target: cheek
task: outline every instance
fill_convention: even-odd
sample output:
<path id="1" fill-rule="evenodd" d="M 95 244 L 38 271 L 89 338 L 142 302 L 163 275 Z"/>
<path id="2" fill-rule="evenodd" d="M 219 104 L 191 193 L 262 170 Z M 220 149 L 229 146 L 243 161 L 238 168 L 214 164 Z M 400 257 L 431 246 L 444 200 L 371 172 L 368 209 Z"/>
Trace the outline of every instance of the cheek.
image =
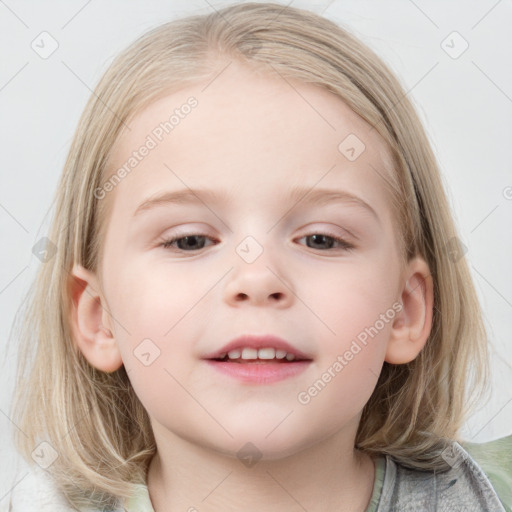
<path id="1" fill-rule="evenodd" d="M 125 272 L 118 272 L 115 279 L 115 290 L 114 299 L 111 304 L 113 313 L 123 324 L 134 339 L 141 336 L 157 339 L 167 339 L 177 330 L 181 328 L 181 323 L 188 323 L 195 314 L 194 310 L 199 301 L 206 291 L 208 283 L 204 283 L 199 279 L 191 279 L 190 275 L 175 268 L 161 269 L 140 265 L 131 267 Z"/>
<path id="2" fill-rule="evenodd" d="M 398 314 L 399 304 L 395 302 L 393 279 L 388 275 L 382 274 L 373 267 L 369 267 L 338 274 L 336 278 L 326 281 L 323 290 L 310 291 L 305 300 L 318 305 L 315 310 L 317 330 L 315 337 L 318 342 L 319 355 L 316 361 L 314 374 L 299 390 L 295 398 L 297 405 L 317 427 L 327 435 L 358 416 L 374 391 L 383 363 L 387 344 L 394 320 Z"/>
<path id="3" fill-rule="evenodd" d="M 323 411 L 334 420 L 339 410 L 341 415 L 350 410 L 355 413 L 360 410 L 371 396 L 381 370 L 387 345 L 394 321 L 399 315 L 401 308 L 396 292 L 397 270 L 388 259 L 386 266 L 373 262 L 337 272 L 327 271 L 325 277 L 317 272 L 309 287 L 304 289 L 305 303 L 315 304 L 314 314 L 318 333 L 314 336 L 318 341 L 319 356 L 317 362 L 316 375 L 307 388 L 303 388 L 303 399 L 298 395 L 298 400 L 301 405 L 316 404 L 312 407 Z M 322 287 L 314 287 L 312 282 L 323 283 Z M 334 406 L 332 413 L 327 414 L 330 406 Z"/>
<path id="4" fill-rule="evenodd" d="M 399 268 L 390 248 L 390 255 L 381 253 L 379 258 L 361 260 L 360 265 L 348 265 L 336 272 L 327 269 L 325 275 L 316 273 L 314 281 L 324 285 L 319 287 L 310 286 L 304 289 L 308 303 L 316 305 L 315 312 L 321 320 L 317 322 L 319 335 L 322 344 L 315 377 L 297 396 L 298 402 L 315 416 L 327 418 L 327 422 L 323 427 L 335 429 L 340 422 L 358 414 L 372 395 L 380 373 L 393 323 L 401 311 L 397 290 Z"/>
<path id="5" fill-rule="evenodd" d="M 174 403 L 184 394 L 178 382 L 187 381 L 189 369 L 193 361 L 192 344 L 194 331 L 200 318 L 201 307 L 197 307 L 201 298 L 212 285 L 197 279 L 190 279 L 185 272 L 156 272 L 153 267 L 128 266 L 110 274 L 109 307 L 115 320 L 116 336 L 124 365 L 137 395 L 148 410 L 158 409 L 159 405 L 163 405 L 164 396 L 168 401 L 171 396 Z"/>
<path id="6" fill-rule="evenodd" d="M 335 348 L 342 348 L 337 344 L 342 340 L 346 341 L 356 337 L 367 328 L 376 325 L 379 331 L 388 335 L 392 324 L 391 320 L 397 315 L 393 307 L 397 299 L 397 273 L 391 261 L 387 260 L 387 265 L 381 265 L 369 260 L 357 265 L 351 265 L 341 266 L 336 269 L 319 267 L 304 282 L 301 294 L 304 298 L 304 303 L 312 305 L 308 314 L 317 317 L 318 332 L 325 334 L 324 339 L 331 340 L 330 347 Z M 382 320 L 382 315 L 386 316 L 383 324 Z"/>

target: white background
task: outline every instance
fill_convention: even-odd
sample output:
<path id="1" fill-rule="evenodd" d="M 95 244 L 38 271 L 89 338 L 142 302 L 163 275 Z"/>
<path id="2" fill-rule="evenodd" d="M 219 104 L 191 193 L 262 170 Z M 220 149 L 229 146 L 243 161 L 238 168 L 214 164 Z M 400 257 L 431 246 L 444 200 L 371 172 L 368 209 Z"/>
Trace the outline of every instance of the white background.
<path id="1" fill-rule="evenodd" d="M 484 311 L 492 345 L 492 400 L 466 423 L 463 434 L 468 441 L 481 442 L 512 434 L 512 200 L 512 36 L 512 5 L 510 1 L 332 1 L 293 1 L 292 6 L 308 8 L 338 22 L 374 49 L 396 73 L 418 109 L 440 163 L 452 208 Z M 10 404 L 14 381 L 17 339 L 7 345 L 13 318 L 41 262 L 32 253 L 32 246 L 47 233 L 51 203 L 77 121 L 94 86 L 114 56 L 143 32 L 167 20 L 191 14 L 208 13 L 229 3 L 202 0 L 144 1 L 85 0 L 35 2 L 8 0 L 0 2 L 0 139 L 3 145 L 0 154 L 0 225 L 2 242 L 0 256 L 0 462 L 0 503 L 13 484 L 14 454 L 11 438 Z M 48 32 L 60 45 L 52 55 L 44 60 L 30 46 L 43 30 Z M 452 53 L 462 49 L 463 40 L 451 32 L 457 31 L 470 46 L 457 58 L 452 58 L 441 46 L 452 46 Z"/>

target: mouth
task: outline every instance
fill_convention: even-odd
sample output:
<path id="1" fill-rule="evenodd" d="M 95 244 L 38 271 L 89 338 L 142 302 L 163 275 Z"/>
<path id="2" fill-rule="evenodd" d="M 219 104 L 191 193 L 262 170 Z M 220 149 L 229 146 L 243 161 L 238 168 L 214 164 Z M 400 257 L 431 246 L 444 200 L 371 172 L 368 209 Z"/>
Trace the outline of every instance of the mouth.
<path id="1" fill-rule="evenodd" d="M 306 360 L 312 360 L 312 355 L 304 352 L 290 343 L 283 339 L 273 335 L 263 335 L 245 334 L 232 340 L 221 348 L 210 353 L 204 356 L 203 359 L 214 360 L 224 360 L 228 362 L 237 362 L 242 363 L 250 361 L 255 361 L 270 362 L 268 361 L 288 362 Z"/>
<path id="2" fill-rule="evenodd" d="M 272 336 L 254 336 L 246 335 L 232 341 L 218 351 L 208 355 L 204 359 L 211 367 L 225 375 L 235 378 L 247 384 L 268 384 L 295 376 L 305 370 L 313 360 L 311 356 L 301 351 L 282 339 Z"/>
<path id="3" fill-rule="evenodd" d="M 237 349 L 221 353 L 218 357 L 210 359 L 214 361 L 243 364 L 252 364 L 256 363 L 265 364 L 273 363 L 280 364 L 284 364 L 294 362 L 311 360 L 282 349 L 277 349 L 270 347 L 257 349 L 249 348 Z"/>

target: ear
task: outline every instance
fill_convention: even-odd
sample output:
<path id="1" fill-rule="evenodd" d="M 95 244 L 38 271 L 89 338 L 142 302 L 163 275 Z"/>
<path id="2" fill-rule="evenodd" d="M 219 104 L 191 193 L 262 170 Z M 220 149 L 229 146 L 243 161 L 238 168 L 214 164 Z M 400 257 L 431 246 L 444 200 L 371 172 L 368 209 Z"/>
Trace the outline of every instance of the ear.
<path id="1" fill-rule="evenodd" d="M 72 303 L 70 321 L 75 343 L 88 362 L 94 367 L 105 372 L 112 372 L 118 369 L 123 363 L 118 346 L 113 334 L 113 326 L 110 322 L 110 315 L 108 314 L 106 300 L 101 293 L 96 275 L 80 265 L 75 265 L 72 270 L 70 280 Z"/>
<path id="2" fill-rule="evenodd" d="M 404 277 L 404 282 L 401 293 L 401 300 L 403 308 L 393 322 L 391 334 L 386 353 L 385 361 L 391 364 L 403 364 L 414 360 L 423 348 L 428 338 L 432 327 L 433 307 L 433 280 L 427 263 L 419 256 L 409 262 Z"/>

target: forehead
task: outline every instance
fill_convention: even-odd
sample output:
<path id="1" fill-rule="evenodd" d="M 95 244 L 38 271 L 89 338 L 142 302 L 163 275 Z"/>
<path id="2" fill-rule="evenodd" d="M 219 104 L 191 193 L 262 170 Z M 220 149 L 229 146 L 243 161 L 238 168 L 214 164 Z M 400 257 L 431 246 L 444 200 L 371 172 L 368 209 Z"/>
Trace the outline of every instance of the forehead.
<path id="1" fill-rule="evenodd" d="M 390 155 L 384 141 L 378 133 L 334 94 L 322 88 L 278 75 L 258 72 L 233 61 L 209 80 L 173 92 L 154 102 L 135 116 L 119 139 L 111 154 L 109 176 L 123 168 L 122 177 L 111 196 L 120 207 L 134 211 L 142 199 L 162 189 L 205 188 L 219 189 L 238 194 L 244 190 L 266 192 L 301 184 L 343 186 L 349 180 L 353 193 L 362 193 L 373 202 L 382 202 L 382 177 L 390 172 Z M 242 203 L 247 197 L 239 196 Z"/>

